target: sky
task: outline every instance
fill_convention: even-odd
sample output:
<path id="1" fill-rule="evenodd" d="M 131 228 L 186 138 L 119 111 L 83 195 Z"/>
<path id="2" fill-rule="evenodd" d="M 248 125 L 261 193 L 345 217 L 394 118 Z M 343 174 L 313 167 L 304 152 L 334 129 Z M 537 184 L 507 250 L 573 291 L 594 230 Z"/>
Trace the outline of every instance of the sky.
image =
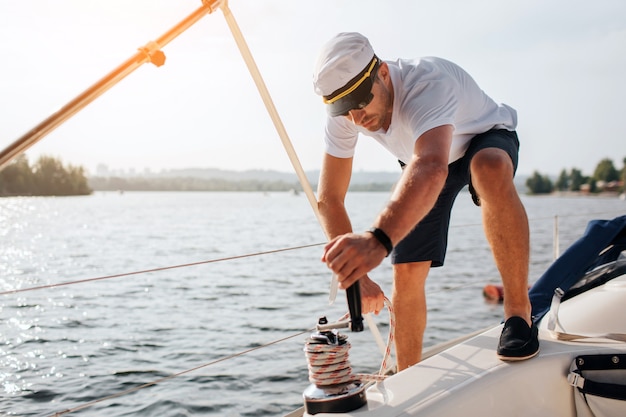
<path id="1" fill-rule="evenodd" d="M 626 155 L 626 133 L 622 122 L 626 117 L 626 3 L 622 0 L 599 0 L 591 3 L 577 0 L 395 0 L 231 0 L 227 3 L 247 42 L 302 167 L 307 171 L 321 168 L 325 107 L 312 88 L 312 69 L 320 47 L 337 32 L 358 31 L 367 36 L 381 59 L 414 58 L 433 55 L 450 59 L 465 68 L 491 97 L 517 109 L 521 147 L 518 174 L 557 174 L 563 169 L 577 168 L 590 176 L 600 160 L 609 157 L 620 170 Z M 240 171 L 252 169 L 293 171 L 292 165 L 238 49 L 221 10 L 215 10 L 163 48 L 167 60 L 161 68 L 146 63 L 26 152 L 31 163 L 42 154 L 57 157 L 67 164 L 83 166 L 92 175 L 101 163 L 113 170 L 158 171 L 185 168 L 215 168 Z M 201 0 L 0 0 L 0 148 L 4 148 L 135 54 L 137 49 L 160 37 L 201 6 Z M 369 171 L 397 171 L 396 159 L 365 137 L 359 141 L 353 169 Z"/>

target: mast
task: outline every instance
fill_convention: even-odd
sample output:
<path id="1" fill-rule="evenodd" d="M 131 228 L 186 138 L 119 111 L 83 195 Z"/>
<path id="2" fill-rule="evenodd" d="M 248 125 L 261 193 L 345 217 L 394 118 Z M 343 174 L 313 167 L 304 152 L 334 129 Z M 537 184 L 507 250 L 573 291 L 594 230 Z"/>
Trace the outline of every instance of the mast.
<path id="1" fill-rule="evenodd" d="M 320 225 L 321 220 L 316 198 L 282 122 L 245 40 L 228 6 L 228 0 L 201 0 L 203 5 L 155 41 L 150 41 L 122 64 L 33 128 L 10 145 L 0 152 L 0 170 L 10 162 L 108 90 L 145 63 L 150 62 L 159 67 L 165 63 L 165 56 L 161 49 L 207 14 L 221 8 L 228 25 L 277 131 L 311 207 Z M 363 330 L 361 314 L 359 282 L 346 290 L 354 331 Z M 333 303 L 338 288 L 337 277 L 333 274 L 329 298 Z"/>
<path id="2" fill-rule="evenodd" d="M 165 64 L 165 56 L 161 49 L 166 45 L 193 25 L 206 15 L 211 13 L 219 7 L 223 0 L 202 0 L 202 6 L 188 16 L 155 41 L 148 42 L 145 46 L 138 48 L 137 52 L 116 68 L 47 118 L 20 137 L 0 152 L 0 170 L 10 162 L 88 105 L 142 65 L 149 62 L 157 66 Z"/>

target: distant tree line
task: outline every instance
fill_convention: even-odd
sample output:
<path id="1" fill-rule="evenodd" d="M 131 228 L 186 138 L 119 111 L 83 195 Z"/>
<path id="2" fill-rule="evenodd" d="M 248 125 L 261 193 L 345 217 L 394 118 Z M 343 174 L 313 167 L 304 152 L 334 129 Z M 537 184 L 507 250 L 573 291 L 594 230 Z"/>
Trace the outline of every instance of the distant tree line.
<path id="1" fill-rule="evenodd" d="M 87 179 L 83 167 L 65 166 L 58 159 L 48 156 L 41 156 L 31 167 L 26 156 L 22 154 L 0 172 L 0 196 L 51 196 L 88 195 L 94 190 L 103 191 L 255 191 L 266 192 L 303 191 L 299 182 L 256 180 L 230 180 L 215 178 L 206 179 L 191 177 L 152 178 L 136 177 L 91 177 Z M 607 158 L 599 162 L 592 176 L 584 176 L 581 170 L 574 168 L 569 171 L 563 169 L 554 183 L 548 175 L 543 175 L 536 171 L 525 181 L 529 194 L 545 194 L 557 191 L 584 191 L 593 193 L 606 190 L 617 191 L 625 191 L 626 177 L 626 158 L 623 159 L 623 166 L 621 170 L 616 169 L 611 159 Z M 353 191 L 389 191 L 394 184 L 384 183 L 354 184 L 349 188 Z"/>
<path id="2" fill-rule="evenodd" d="M 256 180 L 230 180 L 215 178 L 206 179 L 190 177 L 153 178 L 135 177 L 89 177 L 89 184 L 92 189 L 99 191 L 222 191 L 245 192 L 271 192 L 302 191 L 302 187 L 299 182 Z M 389 183 L 370 183 L 368 184 L 354 184 L 349 188 L 353 191 L 389 191 L 393 184 Z"/>
<path id="3" fill-rule="evenodd" d="M 121 177 L 89 177 L 89 184 L 94 190 L 101 191 L 252 191 L 271 192 L 288 191 L 293 190 L 300 191 L 301 187 L 297 182 L 293 183 L 281 181 L 242 180 L 236 181 L 214 178 L 204 179 L 200 178 L 188 177 L 155 178 L 133 177 L 123 178 Z"/>
<path id="4" fill-rule="evenodd" d="M 41 156 L 31 167 L 25 155 L 21 155 L 0 171 L 0 197 L 9 196 L 56 196 L 87 195 L 93 193 L 88 184 L 83 167 L 65 166 L 58 159 L 48 156 Z"/>
<path id="5" fill-rule="evenodd" d="M 153 178 L 137 177 L 91 177 L 87 178 L 83 167 L 64 166 L 60 160 L 49 156 L 41 156 L 31 167 L 26 156 L 21 155 L 0 171 L 0 197 L 13 196 L 54 196 L 87 195 L 95 191 L 196 191 L 273 192 L 302 191 L 302 187 L 298 181 L 270 180 L 230 180 L 218 178 L 178 177 L 157 177 Z M 355 184 L 350 187 L 352 191 L 389 191 L 394 184 L 385 182 L 381 183 Z"/>
<path id="6" fill-rule="evenodd" d="M 600 161 L 596 167 L 592 176 L 585 176 L 580 169 L 572 168 L 569 172 L 563 169 L 554 183 L 547 175 L 543 175 L 536 171 L 527 179 L 526 184 L 529 194 L 547 194 L 556 191 L 570 191 L 574 192 L 583 191 L 594 193 L 607 190 L 614 191 L 624 191 L 626 182 L 626 158 L 623 159 L 623 166 L 621 170 L 617 170 L 609 157 Z"/>

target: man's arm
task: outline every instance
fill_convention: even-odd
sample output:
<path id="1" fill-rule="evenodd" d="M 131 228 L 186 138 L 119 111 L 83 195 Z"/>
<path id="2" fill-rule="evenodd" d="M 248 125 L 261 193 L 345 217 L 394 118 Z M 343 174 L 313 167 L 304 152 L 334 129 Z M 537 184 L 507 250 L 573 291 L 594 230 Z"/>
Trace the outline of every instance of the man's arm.
<path id="1" fill-rule="evenodd" d="M 407 165 L 391 199 L 379 215 L 374 225 L 384 230 L 394 244 L 402 240 L 430 211 L 434 206 L 445 183 L 448 172 L 448 162 L 453 130 L 452 125 L 444 125 L 425 132 L 416 142 L 412 159 Z"/>
<path id="2" fill-rule="evenodd" d="M 444 125 L 425 132 L 415 143 L 413 158 L 407 165 L 392 197 L 373 225 L 383 230 L 389 237 L 394 245 L 403 239 L 428 213 L 433 207 L 446 181 L 448 161 L 453 129 L 452 125 Z M 349 233 L 334 238 L 325 248 L 323 259 L 332 270 L 337 274 L 342 287 L 347 287 L 381 263 L 387 253 L 385 247 L 370 233 L 359 234 Z"/>
<path id="3" fill-rule="evenodd" d="M 349 186 L 352 170 L 352 158 L 337 158 L 325 153 L 322 165 L 318 187 L 318 204 L 322 225 L 329 239 L 352 232 L 352 227 L 345 206 L 345 197 Z M 366 275 L 360 277 L 362 309 L 363 314 L 371 312 L 379 313 L 384 306 L 384 294 L 380 287 Z M 343 289 L 348 287 L 340 285 Z"/>
<path id="4" fill-rule="evenodd" d="M 344 203 L 346 194 L 349 186 L 352 169 L 352 158 L 338 158 L 325 153 L 322 165 L 318 186 L 318 206 L 323 228 L 328 238 L 330 239 L 343 234 L 352 232 L 352 227 Z"/>

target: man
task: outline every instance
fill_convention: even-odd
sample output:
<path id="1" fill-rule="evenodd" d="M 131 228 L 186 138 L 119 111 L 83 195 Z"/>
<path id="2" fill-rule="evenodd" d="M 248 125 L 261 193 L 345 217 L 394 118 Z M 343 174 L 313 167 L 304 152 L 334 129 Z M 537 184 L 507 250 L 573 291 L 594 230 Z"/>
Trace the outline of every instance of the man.
<path id="1" fill-rule="evenodd" d="M 395 339 L 398 371 L 420 362 L 426 319 L 425 281 L 431 267 L 443 266 L 451 208 L 456 195 L 469 183 L 474 202 L 481 207 L 485 233 L 503 281 L 505 323 L 497 349 L 498 357 L 503 360 L 523 360 L 537 355 L 539 348 L 537 329 L 531 322 L 531 308 L 528 296 L 529 233 L 527 216 L 512 181 L 517 164 L 519 143 L 515 132 L 517 117 L 515 110 L 488 97 L 465 71 L 451 62 L 435 57 L 414 60 L 380 61 L 366 37 L 357 33 L 339 33 L 326 44 L 319 55 L 314 74 L 315 92 L 322 96 L 328 113 L 325 135 L 326 151 L 323 161 L 318 190 L 318 204 L 323 225 L 331 240 L 324 250 L 322 260 L 337 274 L 341 289 L 360 281 L 363 312 L 379 312 L 383 306 L 384 296 L 381 288 L 366 275 L 388 255 L 392 255 L 394 281 L 392 301 L 396 315 Z M 351 176 L 353 154 L 359 133 L 372 137 L 395 156 L 403 167 L 403 172 L 390 200 L 366 233 L 353 233 L 344 203 Z"/>

